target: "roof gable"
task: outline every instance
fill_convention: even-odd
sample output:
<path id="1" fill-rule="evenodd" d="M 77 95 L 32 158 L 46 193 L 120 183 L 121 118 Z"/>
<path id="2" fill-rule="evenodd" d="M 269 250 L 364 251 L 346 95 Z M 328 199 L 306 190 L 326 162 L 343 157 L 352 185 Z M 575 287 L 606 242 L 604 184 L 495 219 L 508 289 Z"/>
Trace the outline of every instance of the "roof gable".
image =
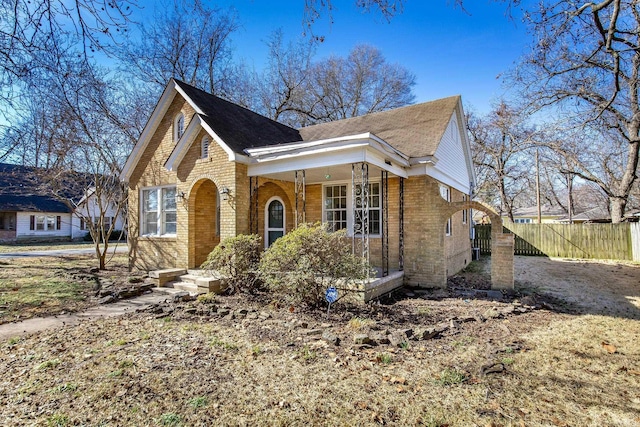
<path id="1" fill-rule="evenodd" d="M 233 152 L 243 154 L 246 149 L 284 143 L 300 141 L 303 139 L 297 130 L 263 116 L 238 105 L 203 91 L 180 81 L 175 80 L 176 83 L 200 113 L 202 119 Z"/>
<path id="2" fill-rule="evenodd" d="M 401 152 L 411 157 L 416 158 L 426 157 L 434 155 L 452 116 L 460 99 L 459 95 L 433 101 L 336 121 L 306 127 L 298 129 L 304 140 L 318 140 L 368 132 L 375 134 Z"/>
<path id="3" fill-rule="evenodd" d="M 301 141 L 302 139 L 298 131 L 233 103 L 201 90 L 181 81 L 171 78 L 167 85 L 126 163 L 121 174 L 121 179 L 128 181 L 157 128 L 177 93 L 184 98 L 196 112 L 197 121 L 223 149 L 230 154 L 230 159 L 236 159 L 235 155 L 244 156 L 244 149 L 290 142 Z M 181 145 L 177 150 L 188 149 L 188 145 Z M 180 157 L 182 153 L 176 152 L 174 157 Z"/>

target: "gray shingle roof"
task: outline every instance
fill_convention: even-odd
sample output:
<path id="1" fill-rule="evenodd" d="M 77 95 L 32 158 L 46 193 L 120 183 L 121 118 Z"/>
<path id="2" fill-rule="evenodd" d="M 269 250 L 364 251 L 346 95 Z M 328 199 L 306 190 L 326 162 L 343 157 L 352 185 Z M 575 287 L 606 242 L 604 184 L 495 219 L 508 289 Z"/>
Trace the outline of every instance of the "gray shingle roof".
<path id="1" fill-rule="evenodd" d="M 391 110 L 306 127 L 299 129 L 300 133 L 305 141 L 325 139 L 370 132 L 381 138 L 401 152 L 411 157 L 418 158 L 434 155 L 440 141 L 447 127 L 455 108 L 461 96 L 450 97 L 419 104 L 412 105 Z"/>
<path id="2" fill-rule="evenodd" d="M 10 164 L 0 163 L 0 211 L 15 212 L 50 212 L 67 213 L 71 211 L 66 204 L 49 195 L 45 194 L 42 188 L 42 184 L 39 179 L 36 168 Z"/>
<path id="3" fill-rule="evenodd" d="M 204 113 L 201 117 L 224 142 L 236 153 L 244 154 L 244 149 L 284 143 L 302 141 L 300 134 L 297 130 L 275 121 L 235 104 L 196 88 L 181 81 L 175 80 L 178 85 L 186 94 Z"/>

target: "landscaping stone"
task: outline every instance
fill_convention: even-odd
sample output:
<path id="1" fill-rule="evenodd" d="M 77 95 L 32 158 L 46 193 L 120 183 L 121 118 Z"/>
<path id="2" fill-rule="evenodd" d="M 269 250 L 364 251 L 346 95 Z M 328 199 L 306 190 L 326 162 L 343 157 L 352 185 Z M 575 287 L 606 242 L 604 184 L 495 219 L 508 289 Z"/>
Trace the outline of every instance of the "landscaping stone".
<path id="1" fill-rule="evenodd" d="M 332 344 L 337 346 L 340 342 L 340 338 L 336 335 L 329 331 L 325 330 L 322 335 L 322 340 L 326 341 L 327 343 Z"/>
<path id="2" fill-rule="evenodd" d="M 105 296 L 98 301 L 98 304 L 108 304 L 113 302 L 117 300 L 116 299 L 112 294 L 111 296 L 110 294 Z"/>
<path id="3" fill-rule="evenodd" d="M 354 343 L 358 345 L 365 344 L 371 344 L 372 342 L 371 338 L 366 334 L 356 334 L 354 337 Z"/>
<path id="4" fill-rule="evenodd" d="M 321 335 L 323 334 L 323 330 L 321 329 L 312 329 L 303 331 L 302 332 L 303 335 L 312 336 Z"/>
<path id="5" fill-rule="evenodd" d="M 494 319 L 499 318 L 502 316 L 502 312 L 496 307 L 492 307 L 483 313 L 483 317 L 486 319 Z"/>

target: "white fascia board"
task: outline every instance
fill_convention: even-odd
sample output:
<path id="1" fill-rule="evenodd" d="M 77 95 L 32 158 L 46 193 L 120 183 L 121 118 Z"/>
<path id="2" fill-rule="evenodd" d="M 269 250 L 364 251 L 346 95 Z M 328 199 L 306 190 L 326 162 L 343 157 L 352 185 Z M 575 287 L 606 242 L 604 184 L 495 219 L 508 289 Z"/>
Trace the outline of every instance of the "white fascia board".
<path id="1" fill-rule="evenodd" d="M 201 126 L 202 120 L 199 115 L 196 114 L 189 123 L 182 136 L 174 148 L 171 154 L 165 163 L 165 168 L 169 171 L 175 171 L 183 159 L 196 136 L 199 132 Z"/>
<path id="2" fill-rule="evenodd" d="M 312 141 L 299 141 L 269 146 L 250 148 L 245 150 L 250 157 L 255 157 L 289 151 L 315 147 L 317 146 L 328 145 L 338 142 L 342 142 L 368 139 L 371 133 L 364 133 L 362 134 L 353 135 Z"/>
<path id="3" fill-rule="evenodd" d="M 435 166 L 421 164 L 414 166 L 408 170 L 408 177 L 419 176 L 429 176 L 437 180 L 442 183 L 460 191 L 465 194 L 470 194 L 470 182 L 462 182 L 458 179 L 455 178 L 439 169 Z"/>
<path id="4" fill-rule="evenodd" d="M 365 162 L 376 166 L 383 170 L 390 172 L 395 175 L 404 178 L 408 178 L 408 175 L 406 169 L 391 162 L 388 165 L 386 158 L 379 156 L 377 152 L 373 152 L 370 150 L 365 150 Z"/>
<path id="5" fill-rule="evenodd" d="M 249 163 L 245 156 L 234 152 L 210 126 L 202 119 L 201 126 L 223 150 L 227 153 L 229 161 L 238 161 L 242 163 Z"/>
<path id="6" fill-rule="evenodd" d="M 127 160 L 120 175 L 120 181 L 128 182 L 135 167 L 138 163 L 151 138 L 155 132 L 160 122 L 165 115 L 168 108 L 175 97 L 177 84 L 172 79 L 165 89 L 158 102 L 137 142 Z"/>
<path id="7" fill-rule="evenodd" d="M 409 167 L 408 157 L 394 149 L 385 142 L 372 134 L 368 133 L 342 138 L 334 138 L 326 140 L 307 143 L 293 144 L 287 144 L 286 150 L 279 146 L 274 151 L 267 148 L 251 149 L 246 150 L 253 161 L 260 163 L 297 157 L 302 156 L 309 156 L 334 151 L 341 151 L 356 148 L 361 148 L 379 153 L 382 158 L 387 159 L 396 163 L 403 167 Z"/>
<path id="8" fill-rule="evenodd" d="M 436 165 L 439 159 L 435 156 L 426 156 L 424 157 L 413 157 L 410 159 L 410 163 L 412 166 L 415 165 Z"/>
<path id="9" fill-rule="evenodd" d="M 337 150 L 331 150 L 317 151 L 312 154 L 289 157 L 281 157 L 267 161 L 249 164 L 248 169 L 248 176 L 256 176 L 288 172 L 304 169 L 310 169 L 341 165 L 363 162 L 367 162 L 393 173 L 398 176 L 406 178 L 407 174 L 403 167 L 386 164 L 384 158 L 374 154 L 367 150 L 367 145 L 352 146 L 354 145 Z"/>
<path id="10" fill-rule="evenodd" d="M 204 113 L 192 99 L 188 96 L 187 95 L 179 85 L 174 82 L 175 87 L 176 89 L 182 96 L 194 109 L 197 114 L 201 114 L 204 115 Z"/>
<path id="11" fill-rule="evenodd" d="M 475 187 L 477 178 L 476 177 L 475 168 L 473 163 L 473 159 L 470 145 L 470 141 L 467 129 L 461 98 L 459 98 L 458 103 L 456 110 L 458 116 L 460 133 L 461 133 L 461 139 L 463 143 L 463 148 L 468 171 L 470 175 L 469 178 L 471 186 Z"/>
<path id="12" fill-rule="evenodd" d="M 332 149 L 330 148 L 349 146 L 363 142 L 389 154 L 402 164 L 410 158 L 397 150 L 385 141 L 370 132 L 365 133 L 313 141 L 305 141 L 282 144 L 275 146 L 271 146 L 252 148 L 245 150 L 250 157 L 255 158 L 274 156 L 284 153 L 292 153 L 313 152 L 314 149 L 321 148 Z"/>

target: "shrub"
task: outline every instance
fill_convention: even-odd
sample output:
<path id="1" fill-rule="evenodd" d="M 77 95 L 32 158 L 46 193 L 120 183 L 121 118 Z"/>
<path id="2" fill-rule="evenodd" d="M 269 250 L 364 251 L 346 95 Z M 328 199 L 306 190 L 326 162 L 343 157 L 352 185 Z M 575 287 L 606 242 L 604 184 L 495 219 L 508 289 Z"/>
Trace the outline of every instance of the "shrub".
<path id="1" fill-rule="evenodd" d="M 346 237 L 345 231 L 329 232 L 327 226 L 317 223 L 313 225 L 304 224 L 277 240 L 263 254 L 259 268 L 262 279 L 272 292 L 294 303 L 302 302 L 316 306 L 322 304 L 327 287 L 346 281 L 363 279 L 369 276 L 371 269 L 361 257 L 354 256 L 351 252 L 351 242 Z"/>
<path id="2" fill-rule="evenodd" d="M 202 264 L 201 268 L 208 270 L 215 270 L 224 276 L 228 288 L 228 292 L 234 292 L 239 290 L 252 291 L 258 286 L 257 277 L 257 268 L 260 258 L 261 240 L 258 235 L 253 234 L 251 235 L 238 235 L 234 237 L 225 238 L 208 256 L 207 260 Z"/>

